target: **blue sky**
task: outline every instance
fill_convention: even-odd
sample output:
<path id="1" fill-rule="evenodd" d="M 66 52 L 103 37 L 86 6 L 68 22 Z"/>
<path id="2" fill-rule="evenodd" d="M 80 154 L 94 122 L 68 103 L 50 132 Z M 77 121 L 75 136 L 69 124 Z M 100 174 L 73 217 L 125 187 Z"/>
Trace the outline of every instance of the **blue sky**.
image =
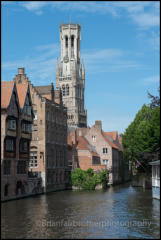
<path id="1" fill-rule="evenodd" d="M 56 74 L 56 58 L 60 56 L 59 25 L 68 22 L 81 24 L 81 56 L 84 60 L 86 74 L 85 85 L 85 106 L 88 112 L 88 126 L 93 125 L 95 120 L 102 120 L 102 123 L 104 131 L 117 131 L 122 134 L 128 126 L 133 120 L 136 114 L 143 104 L 148 104 L 150 101 L 147 96 L 147 91 L 158 96 L 158 91 L 160 75 L 159 61 L 160 53 L 160 48 L 159 44 L 160 40 L 160 5 L 159 1 L 136 1 L 130 2 L 120 1 L 106 1 L 102 2 L 98 1 L 84 2 L 28 1 L 2 2 L 2 31 L 2 81 L 11 81 L 16 74 L 18 67 L 24 67 L 27 75 L 31 82 L 35 85 L 46 85 L 55 82 Z"/>

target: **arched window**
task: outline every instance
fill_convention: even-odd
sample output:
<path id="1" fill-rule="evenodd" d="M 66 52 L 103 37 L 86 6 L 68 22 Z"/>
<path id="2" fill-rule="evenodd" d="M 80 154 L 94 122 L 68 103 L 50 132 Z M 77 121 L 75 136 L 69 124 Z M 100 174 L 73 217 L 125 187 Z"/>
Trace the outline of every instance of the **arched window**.
<path id="1" fill-rule="evenodd" d="M 69 93 L 69 85 L 67 83 L 66 88 L 66 94 L 68 97 Z"/>
<path id="2" fill-rule="evenodd" d="M 65 36 L 65 47 L 68 48 L 68 36 Z"/>
<path id="3" fill-rule="evenodd" d="M 63 85 L 62 88 L 62 93 L 64 97 L 65 95 L 65 85 Z"/>

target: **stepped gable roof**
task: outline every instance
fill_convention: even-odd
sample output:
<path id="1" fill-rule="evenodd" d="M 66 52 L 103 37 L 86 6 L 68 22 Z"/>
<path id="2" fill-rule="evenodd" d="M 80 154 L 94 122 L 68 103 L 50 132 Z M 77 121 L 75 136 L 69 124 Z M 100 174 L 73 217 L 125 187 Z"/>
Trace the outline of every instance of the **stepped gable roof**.
<path id="1" fill-rule="evenodd" d="M 117 131 L 112 131 L 114 132 L 105 132 L 106 135 L 109 136 L 114 140 L 118 139 L 117 138 Z"/>
<path id="2" fill-rule="evenodd" d="M 119 148 L 117 145 L 110 141 L 110 139 L 109 139 L 107 134 L 103 131 L 101 131 L 102 135 L 108 144 L 113 148 L 118 150 Z"/>
<path id="3" fill-rule="evenodd" d="M 28 83 L 24 83 L 20 84 L 16 84 L 16 90 L 17 88 L 18 97 L 21 110 L 23 108 L 26 97 L 27 92 L 28 88 Z"/>
<path id="4" fill-rule="evenodd" d="M 15 83 L 12 81 L 2 81 L 1 84 L 1 108 L 3 108 L 3 109 L 8 107 L 9 105 L 13 90 L 14 86 Z"/>
<path id="5" fill-rule="evenodd" d="M 48 94 L 51 93 L 51 85 L 47 85 L 45 86 L 35 86 L 36 91 L 37 90 L 40 95 L 44 94 Z"/>

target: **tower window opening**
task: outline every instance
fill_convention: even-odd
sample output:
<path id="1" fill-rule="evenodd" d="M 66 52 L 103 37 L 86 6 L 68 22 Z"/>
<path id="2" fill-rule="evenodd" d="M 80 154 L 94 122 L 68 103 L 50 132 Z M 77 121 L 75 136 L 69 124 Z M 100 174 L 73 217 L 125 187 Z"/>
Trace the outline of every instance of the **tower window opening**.
<path id="1" fill-rule="evenodd" d="M 69 85 L 67 83 L 66 88 L 66 94 L 68 97 L 69 93 Z"/>
<path id="2" fill-rule="evenodd" d="M 62 93 L 64 97 L 65 95 L 65 86 L 63 84 L 62 89 Z"/>
<path id="3" fill-rule="evenodd" d="M 74 47 L 74 35 L 72 35 L 71 38 L 71 47 Z"/>
<path id="4" fill-rule="evenodd" d="M 68 38 L 69 37 L 65 36 L 65 47 L 68 48 Z"/>

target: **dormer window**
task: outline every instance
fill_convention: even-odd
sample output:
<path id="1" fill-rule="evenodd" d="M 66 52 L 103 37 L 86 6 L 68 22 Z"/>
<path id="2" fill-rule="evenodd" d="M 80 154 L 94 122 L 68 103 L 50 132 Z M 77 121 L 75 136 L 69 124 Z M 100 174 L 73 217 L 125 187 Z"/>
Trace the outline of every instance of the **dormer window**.
<path id="1" fill-rule="evenodd" d="M 30 116 L 31 114 L 31 106 L 24 106 L 24 112 L 25 114 Z"/>
<path id="2" fill-rule="evenodd" d="M 16 130 L 16 120 L 15 119 L 13 120 L 14 119 L 9 119 L 8 122 L 8 129 L 12 130 Z"/>
<path id="3" fill-rule="evenodd" d="M 31 133 L 32 131 L 32 124 L 25 122 L 23 122 L 22 125 L 22 131 L 26 133 Z"/>

